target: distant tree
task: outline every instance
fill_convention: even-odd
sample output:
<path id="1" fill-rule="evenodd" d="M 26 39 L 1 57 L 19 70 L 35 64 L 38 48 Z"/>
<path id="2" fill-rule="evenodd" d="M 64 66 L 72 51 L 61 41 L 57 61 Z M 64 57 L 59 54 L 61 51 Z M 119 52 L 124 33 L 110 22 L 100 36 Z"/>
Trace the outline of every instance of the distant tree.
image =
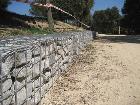
<path id="1" fill-rule="evenodd" d="M 127 28 L 128 32 L 129 33 L 133 33 L 140 34 L 140 0 L 125 0 L 124 6 L 122 10 L 122 12 L 124 15 L 124 17 L 121 21 L 122 26 L 126 28 Z"/>
<path id="2" fill-rule="evenodd" d="M 120 17 L 119 11 L 117 7 L 112 7 L 111 9 L 109 8 L 105 10 L 95 11 L 94 15 L 93 16 L 93 24 L 92 22 L 93 26 L 94 30 L 95 30 L 102 33 L 112 33 L 112 34 L 117 32 L 118 28 L 118 25 Z"/>

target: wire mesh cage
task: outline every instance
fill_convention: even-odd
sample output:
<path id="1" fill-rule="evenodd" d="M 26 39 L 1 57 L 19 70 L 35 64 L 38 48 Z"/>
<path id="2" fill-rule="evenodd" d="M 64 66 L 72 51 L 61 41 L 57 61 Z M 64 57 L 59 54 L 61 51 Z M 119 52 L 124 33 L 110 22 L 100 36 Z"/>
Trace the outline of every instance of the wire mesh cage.
<path id="1" fill-rule="evenodd" d="M 62 33 L 45 36 L 33 36 L 13 37 L 6 39 L 0 39 L 0 105 L 34 105 L 41 104 L 41 99 L 44 97 L 45 93 L 49 91 L 49 90 L 53 85 L 53 84 L 66 69 L 72 61 L 75 54 L 79 54 L 79 50 L 92 40 L 92 32 L 88 31 L 84 31 L 86 32 L 72 32 Z"/>

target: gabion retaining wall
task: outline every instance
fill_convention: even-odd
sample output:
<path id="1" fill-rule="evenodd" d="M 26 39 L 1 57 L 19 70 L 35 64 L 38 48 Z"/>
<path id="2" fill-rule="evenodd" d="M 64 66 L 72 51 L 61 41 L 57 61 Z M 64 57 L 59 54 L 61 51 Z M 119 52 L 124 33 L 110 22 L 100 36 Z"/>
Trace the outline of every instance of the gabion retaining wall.
<path id="1" fill-rule="evenodd" d="M 68 66 L 72 61 L 74 56 L 75 55 L 79 54 L 79 50 L 92 40 L 93 36 L 91 31 L 87 31 L 83 32 L 76 32 L 62 33 L 45 36 L 34 36 L 30 37 L 28 36 L 4 39 L 0 39 L 0 105 L 36 105 L 40 103 L 42 98 L 45 94 L 51 87 L 56 80 L 61 74 L 61 73 L 65 71 Z"/>

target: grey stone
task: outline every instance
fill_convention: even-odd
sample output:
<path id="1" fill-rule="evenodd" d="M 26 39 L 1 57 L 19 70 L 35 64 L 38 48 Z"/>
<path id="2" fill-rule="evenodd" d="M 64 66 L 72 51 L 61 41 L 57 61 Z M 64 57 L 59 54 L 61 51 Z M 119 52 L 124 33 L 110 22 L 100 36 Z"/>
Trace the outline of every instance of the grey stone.
<path id="1" fill-rule="evenodd" d="M 53 83 L 60 75 L 60 73 L 65 72 L 66 69 L 72 61 L 74 56 L 73 54 L 79 54 L 80 49 L 84 47 L 86 43 L 92 40 L 92 32 L 88 31 L 84 31 L 86 32 L 73 32 L 61 33 L 56 36 L 55 35 L 45 36 L 41 36 L 15 38 L 15 40 L 11 39 L 7 39 L 9 40 L 8 44 L 5 40 L 5 46 L 7 46 L 7 47 L 0 47 L 0 49 L 1 49 L 5 50 L 5 52 L 1 54 L 6 56 L 5 61 L 2 62 L 2 68 L 1 75 L 4 76 L 8 76 L 3 83 L 3 97 L 6 99 L 3 101 L 4 105 L 15 104 L 14 88 L 14 84 L 16 84 L 17 90 L 19 90 L 17 94 L 18 105 L 24 104 L 22 103 L 26 100 L 26 96 L 30 98 L 27 99 L 29 105 L 34 105 L 34 98 L 35 96 L 35 101 L 36 105 L 40 100 L 40 95 L 43 96 L 45 92 L 49 90 L 49 89 L 53 84 Z M 8 55 L 9 51 L 6 51 L 6 50 L 12 48 L 8 46 L 13 46 L 14 44 L 14 46 L 12 50 L 16 49 L 20 49 L 22 51 L 17 52 L 14 58 L 14 54 Z M 45 41 L 48 40 L 47 42 L 47 46 L 45 46 Z M 40 92 L 40 84 L 41 83 L 41 95 Z M 28 47 L 28 50 L 25 52 L 26 47 Z M 17 76 L 17 80 L 13 80 L 16 78 Z M 35 95 L 33 98 L 34 93 L 35 91 Z M 26 53 L 27 51 L 27 56 L 26 58 Z M 32 49 L 36 47 L 36 49 Z M 14 62 L 15 57 L 16 58 L 16 59 Z M 40 68 L 40 64 L 41 62 L 41 66 Z M 16 68 L 15 66 L 14 64 L 16 64 Z M 40 82 L 40 78 L 41 78 L 41 82 Z M 11 96 L 9 95 L 13 95 L 13 97 Z M 41 41 L 41 43 L 38 42 Z"/>
<path id="2" fill-rule="evenodd" d="M 2 86 L 3 84 L 3 92 L 5 92 L 9 90 L 12 86 L 12 82 L 11 78 L 7 79 L 3 82 Z"/>

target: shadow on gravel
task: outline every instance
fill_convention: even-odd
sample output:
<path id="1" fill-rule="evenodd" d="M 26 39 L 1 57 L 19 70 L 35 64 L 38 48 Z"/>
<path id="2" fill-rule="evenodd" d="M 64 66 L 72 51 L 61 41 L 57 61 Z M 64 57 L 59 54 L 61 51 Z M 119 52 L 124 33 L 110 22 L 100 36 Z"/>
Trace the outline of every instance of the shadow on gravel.
<path id="1" fill-rule="evenodd" d="M 107 41 L 115 43 L 133 43 L 140 44 L 140 34 L 139 36 L 135 36 L 129 35 L 127 36 L 104 36 L 98 37 L 103 41 Z"/>

